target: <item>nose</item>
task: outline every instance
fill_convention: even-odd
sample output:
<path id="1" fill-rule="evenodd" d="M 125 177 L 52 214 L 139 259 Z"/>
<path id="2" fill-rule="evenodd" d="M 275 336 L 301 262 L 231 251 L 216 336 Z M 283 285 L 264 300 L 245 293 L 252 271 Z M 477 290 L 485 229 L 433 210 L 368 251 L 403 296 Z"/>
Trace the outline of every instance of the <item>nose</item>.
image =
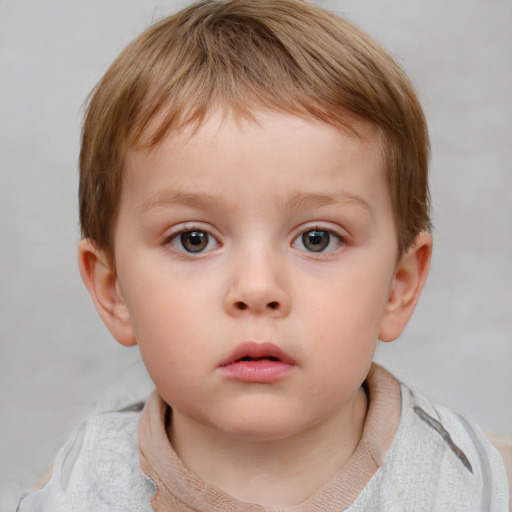
<path id="1" fill-rule="evenodd" d="M 248 258 L 241 258 L 240 262 L 231 268 L 231 282 L 226 293 L 224 307 L 227 313 L 232 316 L 240 316 L 248 314 L 261 315 L 267 315 L 271 317 L 284 317 L 289 314 L 291 306 L 290 296 L 287 290 L 283 269 L 278 268 L 277 262 L 269 257 L 253 256 Z"/>

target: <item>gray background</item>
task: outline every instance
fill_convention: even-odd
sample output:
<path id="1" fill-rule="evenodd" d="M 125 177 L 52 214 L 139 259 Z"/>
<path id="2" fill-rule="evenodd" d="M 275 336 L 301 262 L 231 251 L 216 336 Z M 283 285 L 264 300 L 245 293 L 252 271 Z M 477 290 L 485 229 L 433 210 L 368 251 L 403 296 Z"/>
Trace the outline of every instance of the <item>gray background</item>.
<path id="1" fill-rule="evenodd" d="M 76 198 L 77 178 L 76 167 L 82 101 L 120 49 L 146 25 L 188 2 L 145 0 L 0 0 L 0 319 L 3 333 L 0 348 L 0 510 L 12 510 L 19 491 L 33 483 L 77 421 L 110 386 L 128 377 L 138 360 L 137 350 L 118 347 L 101 324 L 80 281 L 76 263 L 76 245 L 78 238 Z M 400 340 L 379 348 L 377 358 L 400 377 L 440 401 L 452 406 L 496 432 L 512 434 L 512 174 L 512 0 L 343 0 L 323 3 L 346 14 L 382 42 L 396 56 L 416 84 L 430 123 L 433 146 L 432 183 L 435 250 L 431 275 L 415 317 Z"/>

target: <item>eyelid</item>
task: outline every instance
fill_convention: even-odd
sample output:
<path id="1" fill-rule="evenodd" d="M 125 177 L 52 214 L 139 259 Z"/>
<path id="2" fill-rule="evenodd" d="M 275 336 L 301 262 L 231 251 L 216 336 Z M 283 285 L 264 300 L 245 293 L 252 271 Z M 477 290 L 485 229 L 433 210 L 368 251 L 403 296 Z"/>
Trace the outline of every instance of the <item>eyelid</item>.
<path id="1" fill-rule="evenodd" d="M 195 258 L 199 257 L 216 249 L 222 245 L 218 235 L 214 233 L 216 231 L 210 226 L 205 226 L 200 222 L 186 222 L 173 227 L 163 236 L 162 245 L 170 248 L 174 251 L 182 255 L 189 256 Z M 181 234 L 195 231 L 205 232 L 209 237 L 215 241 L 215 247 L 208 250 L 195 253 L 180 249 L 175 247 L 172 242 L 178 238 Z"/>
<path id="2" fill-rule="evenodd" d="M 302 225 L 296 230 L 294 232 L 291 245 L 295 248 L 312 256 L 326 256 L 337 252 L 347 245 L 347 239 L 348 235 L 346 233 L 341 227 L 328 223 L 313 222 L 309 224 Z M 320 252 L 309 251 L 305 248 L 296 247 L 295 245 L 296 241 L 301 239 L 304 234 L 311 231 L 324 231 L 335 237 L 339 243 L 339 247 L 328 251 L 318 251 Z"/>
<path id="3" fill-rule="evenodd" d="M 298 228 L 294 229 L 292 238 L 294 240 L 300 235 L 306 232 L 315 230 L 322 231 L 326 231 L 336 236 L 342 240 L 346 242 L 349 236 L 348 232 L 339 225 L 329 222 L 323 222 L 315 221 L 304 224 L 301 224 Z"/>

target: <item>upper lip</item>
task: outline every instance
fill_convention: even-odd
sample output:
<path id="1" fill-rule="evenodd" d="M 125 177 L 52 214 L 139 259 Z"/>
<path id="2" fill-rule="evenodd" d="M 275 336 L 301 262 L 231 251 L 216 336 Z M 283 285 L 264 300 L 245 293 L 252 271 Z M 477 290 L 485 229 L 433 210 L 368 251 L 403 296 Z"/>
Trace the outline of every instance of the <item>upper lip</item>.
<path id="1" fill-rule="evenodd" d="M 255 342 L 251 341 L 242 343 L 236 347 L 232 353 L 223 361 L 221 362 L 219 366 L 226 366 L 234 363 L 244 358 L 257 359 L 262 359 L 266 358 L 271 359 L 275 359 L 286 364 L 295 365 L 296 363 L 293 358 L 278 346 L 271 342 Z"/>

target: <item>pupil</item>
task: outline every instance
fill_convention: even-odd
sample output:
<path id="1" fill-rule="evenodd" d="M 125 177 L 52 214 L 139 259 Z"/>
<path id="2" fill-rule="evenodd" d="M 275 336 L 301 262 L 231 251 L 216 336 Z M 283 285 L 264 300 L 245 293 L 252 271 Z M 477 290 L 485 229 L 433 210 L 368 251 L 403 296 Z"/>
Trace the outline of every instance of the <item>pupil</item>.
<path id="1" fill-rule="evenodd" d="M 313 252 L 319 252 L 324 250 L 328 245 L 330 240 L 330 236 L 327 231 L 317 230 L 312 230 L 304 233 L 303 232 L 302 239 L 305 247 L 309 250 Z"/>
<path id="2" fill-rule="evenodd" d="M 189 252 L 199 252 L 203 250 L 207 246 L 208 242 L 208 234 L 204 232 L 200 231 L 189 231 L 181 234 L 181 241 L 184 248 Z"/>

